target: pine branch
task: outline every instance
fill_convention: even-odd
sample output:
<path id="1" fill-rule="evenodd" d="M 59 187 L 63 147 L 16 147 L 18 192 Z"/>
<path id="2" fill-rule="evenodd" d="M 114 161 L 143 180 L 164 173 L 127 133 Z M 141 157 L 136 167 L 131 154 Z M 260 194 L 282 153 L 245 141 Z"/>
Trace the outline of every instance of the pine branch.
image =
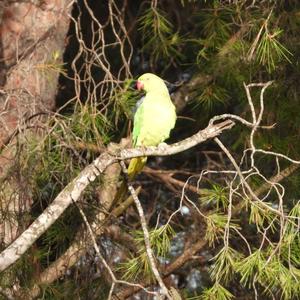
<path id="1" fill-rule="evenodd" d="M 185 248 L 184 252 L 172 262 L 168 265 L 167 265 L 163 271 L 164 278 L 168 276 L 176 270 L 177 270 L 190 260 L 191 260 L 194 255 L 201 250 L 208 244 L 208 240 L 205 240 L 204 237 L 198 239 L 195 243 L 190 246 Z M 274 183 L 278 183 L 285 179 L 298 169 L 300 165 L 293 165 L 288 167 L 282 171 L 278 174 L 272 177 L 269 181 Z M 129 297 L 140 290 L 138 287 L 131 287 L 124 290 L 117 294 L 115 299 L 125 299 Z M 269 187 L 269 185 L 265 184 L 260 187 L 254 192 L 257 196 L 257 197 L 266 191 Z M 233 211 L 233 216 L 239 214 L 242 207 L 245 204 L 243 203 L 238 204 Z M 144 286 L 151 284 L 150 282 L 139 282 Z M 192 244 L 188 240 L 187 244 Z"/>
<path id="2" fill-rule="evenodd" d="M 101 155 L 89 165 L 71 182 L 64 188 L 54 200 L 36 220 L 10 245 L 0 254 L 0 271 L 3 271 L 16 262 L 41 235 L 55 222 L 73 201 L 77 202 L 83 192 L 91 182 L 95 181 L 98 176 L 104 172 L 107 167 L 116 162 L 129 159 L 134 157 L 151 156 L 166 156 L 175 154 L 184 151 L 201 143 L 207 140 L 215 137 L 222 133 L 222 131 L 230 129 L 234 126 L 234 122 L 230 120 L 225 121 L 215 125 L 210 124 L 207 128 L 180 142 L 168 146 L 148 147 L 144 149 L 139 148 L 133 149 L 125 149 L 120 151 L 119 155 L 113 155 L 106 152 Z"/>

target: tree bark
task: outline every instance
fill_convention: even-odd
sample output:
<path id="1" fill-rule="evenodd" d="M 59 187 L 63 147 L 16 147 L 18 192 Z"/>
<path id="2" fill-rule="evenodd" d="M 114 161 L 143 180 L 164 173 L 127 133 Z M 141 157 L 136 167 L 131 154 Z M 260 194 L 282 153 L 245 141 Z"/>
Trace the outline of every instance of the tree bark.
<path id="1" fill-rule="evenodd" d="M 234 126 L 234 122 L 227 120 L 215 125 L 211 124 L 206 128 L 200 131 L 194 135 L 182 141 L 169 146 L 140 148 L 126 149 L 121 150 L 119 154 L 115 155 L 106 152 L 102 154 L 89 165 L 71 182 L 65 187 L 45 210 L 19 237 L 0 254 L 0 271 L 3 271 L 18 260 L 39 237 L 55 222 L 72 202 L 76 202 L 88 185 L 92 182 L 101 174 L 105 171 L 108 166 L 120 160 L 126 160 L 134 157 L 151 156 L 166 156 L 175 154 L 184 151 L 218 135 Z"/>
<path id="2" fill-rule="evenodd" d="M 25 142 L 38 134 L 37 125 L 44 120 L 43 114 L 55 108 L 55 98 L 60 68 L 65 45 L 65 39 L 69 26 L 70 20 L 68 16 L 70 12 L 72 1 L 68 0 L 45 0 L 43 1 L 19 2 L 9 3 L 4 7 L 0 27 L 0 123 L 1 128 L 0 135 L 0 181 L 8 178 L 10 169 L 16 163 L 17 143 Z M 31 205 L 31 195 L 20 197 L 18 183 L 14 180 L 5 181 L 9 183 L 2 187 L 1 216 L 0 236 L 2 244 L 6 245 L 16 238 L 19 228 L 17 217 L 30 209 Z M 23 131 L 30 126 L 31 130 Z"/>

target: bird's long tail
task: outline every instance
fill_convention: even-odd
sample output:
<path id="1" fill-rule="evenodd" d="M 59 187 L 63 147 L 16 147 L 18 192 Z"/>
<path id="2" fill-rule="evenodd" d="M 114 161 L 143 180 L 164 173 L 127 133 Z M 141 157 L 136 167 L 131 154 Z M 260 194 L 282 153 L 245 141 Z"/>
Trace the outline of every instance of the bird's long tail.
<path id="1" fill-rule="evenodd" d="M 147 157 L 137 157 L 139 158 L 135 158 L 131 159 L 130 163 L 128 167 L 128 177 L 130 180 L 134 179 L 135 176 L 139 173 L 140 173 L 146 163 L 147 159 Z"/>
<path id="2" fill-rule="evenodd" d="M 128 178 L 129 180 L 133 180 L 138 173 L 140 173 L 146 163 L 147 159 L 147 157 L 138 157 L 140 158 L 135 158 L 131 159 L 131 160 L 128 167 Z M 124 179 L 121 185 L 116 194 L 114 201 L 115 204 L 119 202 L 124 200 L 127 192 L 127 184 L 125 180 Z"/>

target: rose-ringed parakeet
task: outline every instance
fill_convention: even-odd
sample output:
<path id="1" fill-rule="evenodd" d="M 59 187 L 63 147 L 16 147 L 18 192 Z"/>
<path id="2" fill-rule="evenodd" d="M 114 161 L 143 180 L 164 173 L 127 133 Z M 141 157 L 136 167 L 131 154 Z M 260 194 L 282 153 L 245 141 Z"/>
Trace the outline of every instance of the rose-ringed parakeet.
<path id="1" fill-rule="evenodd" d="M 145 96 L 139 104 L 134 117 L 134 123 L 132 137 L 134 147 L 153 146 L 157 146 L 169 137 L 170 131 L 174 128 L 176 120 L 176 112 L 175 107 L 171 100 L 167 86 L 161 78 L 154 74 L 150 73 L 146 73 L 138 78 L 136 86 L 138 90 L 143 90 L 146 94 Z M 146 162 L 146 158 L 142 157 L 143 158 L 135 158 L 131 160 L 128 169 L 128 175 L 131 180 L 136 174 L 140 172 Z"/>

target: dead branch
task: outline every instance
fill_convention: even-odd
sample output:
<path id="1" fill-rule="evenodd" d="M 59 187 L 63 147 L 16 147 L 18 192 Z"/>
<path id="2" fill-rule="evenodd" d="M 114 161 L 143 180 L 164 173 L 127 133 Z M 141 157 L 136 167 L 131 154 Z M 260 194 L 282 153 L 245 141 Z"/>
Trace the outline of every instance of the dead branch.
<path id="1" fill-rule="evenodd" d="M 201 192 L 201 190 L 194 186 L 190 184 L 186 185 L 185 182 L 182 181 L 175 178 L 173 178 L 173 173 L 171 172 L 161 172 L 161 170 L 155 170 L 148 167 L 144 167 L 143 172 L 145 173 L 152 178 L 160 182 L 164 182 L 166 184 L 168 188 L 174 192 L 178 192 L 175 187 L 178 187 L 183 188 L 184 186 L 189 190 L 197 194 Z"/>

